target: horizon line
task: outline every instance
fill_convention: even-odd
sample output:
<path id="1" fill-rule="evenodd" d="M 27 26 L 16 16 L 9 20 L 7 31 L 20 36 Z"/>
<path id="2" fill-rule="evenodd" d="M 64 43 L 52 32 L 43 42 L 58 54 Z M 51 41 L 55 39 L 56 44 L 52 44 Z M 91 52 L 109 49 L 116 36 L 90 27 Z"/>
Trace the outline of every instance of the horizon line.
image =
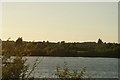
<path id="1" fill-rule="evenodd" d="M 99 39 L 101 39 L 103 43 L 118 43 L 120 42 L 116 42 L 104 41 L 103 39 L 99 38 L 98 39 L 94 41 L 93 40 L 89 41 L 91 40 L 82 41 L 78 40 L 80 41 L 76 40 L 78 41 L 72 41 L 68 40 L 70 41 L 66 40 L 28 40 L 21 38 L 24 40 L 22 41 L 31 42 L 45 42 L 43 41 L 48 42 L 46 41 L 50 42 L 54 42 L 55 43 L 65 41 L 65 43 L 75 43 L 73 42 L 78 43 L 91 42 L 96 42 L 97 43 Z M 2 39 L 0 38 L 2 41 L 7 41 L 8 40 L 12 41 L 16 41 L 19 37 L 16 39 L 12 39 L 10 38 L 6 39 Z"/>

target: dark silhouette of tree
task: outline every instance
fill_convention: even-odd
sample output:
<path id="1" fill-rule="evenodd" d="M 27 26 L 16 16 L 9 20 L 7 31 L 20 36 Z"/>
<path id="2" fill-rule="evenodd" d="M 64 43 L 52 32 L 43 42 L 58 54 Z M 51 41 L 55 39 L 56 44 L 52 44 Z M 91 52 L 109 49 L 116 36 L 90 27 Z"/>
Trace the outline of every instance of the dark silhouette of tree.
<path id="1" fill-rule="evenodd" d="M 99 37 L 98 42 L 98 44 L 102 44 L 103 42 Z"/>
<path id="2" fill-rule="evenodd" d="M 64 44 L 65 42 L 66 41 L 61 41 L 61 44 Z"/>
<path id="3" fill-rule="evenodd" d="M 19 45 L 23 43 L 23 41 L 22 37 L 19 37 L 16 41 L 16 45 Z"/>

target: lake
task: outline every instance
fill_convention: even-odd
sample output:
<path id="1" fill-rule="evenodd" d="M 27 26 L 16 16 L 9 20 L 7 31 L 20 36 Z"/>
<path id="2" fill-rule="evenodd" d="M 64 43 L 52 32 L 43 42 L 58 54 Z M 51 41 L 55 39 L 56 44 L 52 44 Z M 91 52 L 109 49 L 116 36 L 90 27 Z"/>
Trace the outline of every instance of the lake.
<path id="1" fill-rule="evenodd" d="M 92 58 L 84 57 L 86 58 L 82 57 L 39 57 L 39 60 L 37 62 L 41 61 L 37 66 L 34 71 L 33 74 L 35 78 L 42 78 L 46 77 L 49 78 L 53 78 L 55 77 L 56 67 L 59 64 L 62 68 L 64 64 L 64 62 L 67 62 L 67 65 L 70 70 L 80 70 L 80 68 L 85 67 L 86 67 L 87 74 L 91 77 L 94 78 L 118 78 L 118 58 Z M 25 63 L 30 64 L 29 71 L 32 67 L 32 65 L 33 65 L 35 61 L 38 57 L 30 57 L 28 58 L 27 56 L 28 60 L 28 61 Z"/>

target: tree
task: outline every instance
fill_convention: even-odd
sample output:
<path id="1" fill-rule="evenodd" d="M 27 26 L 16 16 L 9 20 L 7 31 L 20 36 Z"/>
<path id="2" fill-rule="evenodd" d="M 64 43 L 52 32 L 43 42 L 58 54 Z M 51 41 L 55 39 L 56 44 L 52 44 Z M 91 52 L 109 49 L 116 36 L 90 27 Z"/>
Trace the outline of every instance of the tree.
<path id="1" fill-rule="evenodd" d="M 2 80 L 28 80 L 28 77 L 29 79 L 31 75 L 37 65 L 38 65 L 37 60 L 36 58 L 36 60 L 32 68 L 33 69 L 28 72 L 29 66 L 28 68 L 28 64 L 26 64 L 27 58 L 24 57 L 24 52 L 28 50 L 25 49 L 28 49 L 23 46 L 25 45 L 20 45 L 23 41 L 22 42 L 22 38 L 18 38 L 18 40 L 16 40 L 17 45 L 15 46 L 11 45 L 10 41 L 8 39 L 6 45 L 5 44 L 4 54 L 2 54 L 3 58 L 2 59 Z M 12 56 L 13 52 L 14 54 L 16 55 Z"/>
<path id="2" fill-rule="evenodd" d="M 100 44 L 102 44 L 104 42 L 99 38 L 97 43 Z"/>
<path id="3" fill-rule="evenodd" d="M 65 41 L 61 41 L 61 44 L 65 44 Z"/>
<path id="4" fill-rule="evenodd" d="M 23 43 L 23 41 L 22 37 L 19 37 L 16 41 L 16 45 L 19 45 Z"/>
<path id="5" fill-rule="evenodd" d="M 2 64 L 2 80 L 10 80 L 14 79 L 21 80 L 19 79 L 23 80 L 25 77 L 28 67 L 25 63 L 26 61 L 26 59 L 23 59 L 23 54 L 21 54 L 23 50 L 21 50 L 25 48 L 22 48 L 22 45 L 21 47 L 19 46 L 14 47 L 13 44 L 12 46 L 9 40 L 7 40 L 6 46 L 4 50 L 5 50 L 3 55 L 2 62 L 3 66 Z M 19 40 L 17 40 L 17 43 L 21 41 L 19 37 Z M 15 55 L 13 58 L 12 54 L 15 53 Z"/>

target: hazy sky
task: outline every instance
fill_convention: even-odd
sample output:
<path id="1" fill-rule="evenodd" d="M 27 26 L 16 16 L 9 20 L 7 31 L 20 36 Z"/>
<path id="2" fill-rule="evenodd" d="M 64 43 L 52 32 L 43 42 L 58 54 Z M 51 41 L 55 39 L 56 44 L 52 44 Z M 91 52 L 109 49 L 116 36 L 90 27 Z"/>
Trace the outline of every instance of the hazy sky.
<path id="1" fill-rule="evenodd" d="M 87 2 L 80 2 L 72 3 L 74 2 L 68 3 L 62 3 L 58 2 L 58 3 L 53 2 L 49 3 L 36 2 L 27 3 L 29 2 L 18 3 L 13 2 L 9 3 L 3 3 L 3 19 L 2 35 L 2 39 L 6 39 L 10 37 L 12 39 L 16 39 L 20 36 L 21 38 L 22 36 L 24 40 L 33 40 L 37 41 L 40 40 L 58 41 L 62 41 L 60 40 L 69 41 L 97 41 L 98 38 L 100 38 L 104 41 L 111 42 L 118 42 L 118 3 L 112 2 Z"/>

